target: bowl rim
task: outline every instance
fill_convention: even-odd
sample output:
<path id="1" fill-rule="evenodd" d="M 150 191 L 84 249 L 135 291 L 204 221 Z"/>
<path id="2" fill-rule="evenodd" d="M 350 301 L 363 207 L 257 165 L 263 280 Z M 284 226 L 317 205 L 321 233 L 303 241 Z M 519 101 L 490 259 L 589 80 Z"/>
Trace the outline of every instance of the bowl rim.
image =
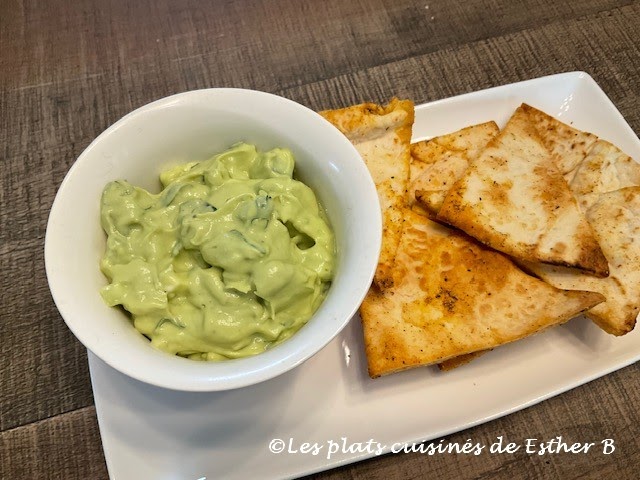
<path id="1" fill-rule="evenodd" d="M 67 326 L 83 345 L 111 367 L 139 381 L 168 389 L 184 391 L 215 391 L 235 389 L 262 382 L 280 375 L 298 366 L 321 350 L 340 333 L 356 313 L 370 286 L 376 269 L 382 240 L 382 215 L 375 185 L 363 159 L 350 141 L 334 126 L 318 113 L 290 99 L 273 94 L 256 90 L 236 88 L 207 88 L 182 92 L 158 99 L 137 108 L 126 114 L 103 131 L 83 150 L 68 170 L 57 191 L 49 213 L 46 229 L 44 245 L 45 270 L 50 291 L 57 308 Z M 360 159 L 363 180 L 367 183 L 366 188 L 371 198 L 366 199 L 378 208 L 371 208 L 375 237 L 367 239 L 368 248 L 374 247 L 376 261 L 363 266 L 362 285 L 331 332 L 323 337 L 310 348 L 299 349 L 288 355 L 274 355 L 278 348 L 250 357 L 225 362 L 245 361 L 258 364 L 258 368 L 232 376 L 207 376 L 206 380 L 165 378 L 117 359 L 96 342 L 75 322 L 69 319 L 73 314 L 67 306 L 59 301 L 62 292 L 65 288 L 59 273 L 52 270 L 52 258 L 55 254 L 54 246 L 56 231 L 55 220 L 61 213 L 60 204 L 69 184 L 73 182 L 80 165 L 90 161 L 94 148 L 121 128 L 125 128 L 147 113 L 181 102 L 189 102 L 200 97 L 210 100 L 219 96 L 234 95 L 265 98 L 286 105 L 293 111 L 317 119 L 317 127 L 330 132 L 351 157 Z M 272 360 L 265 365 L 260 366 L 260 359 Z M 291 337 L 298 337 L 304 328 Z M 184 359 L 197 365 L 202 363 Z M 278 346 L 285 345 L 291 338 Z M 329 298 L 330 292 L 324 302 Z"/>

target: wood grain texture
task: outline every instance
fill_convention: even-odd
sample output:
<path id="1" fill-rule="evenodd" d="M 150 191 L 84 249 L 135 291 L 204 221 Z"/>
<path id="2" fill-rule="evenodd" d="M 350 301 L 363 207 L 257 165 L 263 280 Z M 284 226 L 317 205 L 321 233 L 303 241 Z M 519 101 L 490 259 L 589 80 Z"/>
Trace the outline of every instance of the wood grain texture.
<path id="1" fill-rule="evenodd" d="M 398 0 L 299 2 L 295 0 L 200 2 L 196 0 L 36 1 L 4 1 L 0 11 L 0 272 L 0 478 L 106 478 L 96 423 L 85 352 L 61 320 L 49 293 L 43 265 L 43 246 L 48 212 L 60 182 L 75 159 L 97 134 L 130 110 L 159 97 L 190 89 L 217 86 L 249 87 L 278 93 L 317 109 L 332 108 L 366 100 L 383 102 L 394 96 L 405 96 L 419 103 L 538 76 L 572 70 L 585 70 L 595 78 L 637 133 L 640 129 L 640 2 L 604 0 L 573 2 L 489 0 Z M 624 453 L 611 458 L 599 456 L 451 456 L 391 455 L 318 475 L 312 478 L 521 478 L 599 478 L 617 471 L 616 478 L 631 478 L 640 465 L 638 442 L 638 366 L 633 366 L 517 414 L 452 436 L 449 440 L 491 440 L 502 434 L 520 440 L 536 432 L 546 439 L 558 434 L 583 439 L 613 436 Z"/>
<path id="2" fill-rule="evenodd" d="M 640 26 L 628 20 L 640 16 L 640 4 L 635 3 L 609 11 L 528 28 L 515 34 L 510 33 L 401 60 L 361 70 L 353 74 L 342 75 L 312 84 L 281 90 L 282 94 L 316 109 L 335 108 L 364 101 L 382 102 L 388 100 L 390 92 L 401 97 L 412 98 L 417 104 L 505 84 L 562 72 L 580 70 L 588 72 L 606 92 L 636 132 L 640 131 L 640 113 L 637 108 L 640 96 L 640 86 L 637 73 L 640 69 L 637 39 L 640 34 Z"/>
<path id="3" fill-rule="evenodd" d="M 6 80 L 8 87 L 28 88 L 94 77 L 105 80 L 115 73 L 117 78 L 128 71 L 171 74 L 158 80 L 170 88 L 179 87 L 178 78 L 189 88 L 199 88 L 205 84 L 244 86 L 272 90 L 275 84 L 282 88 L 326 78 L 399 59 L 545 24 L 611 10 L 632 1 L 591 0 L 564 2 L 490 0 L 468 2 L 440 0 L 428 2 L 382 0 L 326 1 L 321 4 L 288 0 L 261 1 L 257 0 L 211 2 L 205 6 L 196 0 L 128 2 L 124 0 L 69 2 L 54 0 L 44 4 L 31 1 L 16 2 L 4 17 L 0 43 L 5 51 L 19 51 L 22 55 L 4 55 L 0 79 Z"/>
<path id="4" fill-rule="evenodd" d="M 86 479 L 97 479 L 108 478 L 94 407 L 87 407 L 68 413 L 6 431 L 0 433 L 0 479 L 44 479 L 58 480 L 71 478 Z"/>

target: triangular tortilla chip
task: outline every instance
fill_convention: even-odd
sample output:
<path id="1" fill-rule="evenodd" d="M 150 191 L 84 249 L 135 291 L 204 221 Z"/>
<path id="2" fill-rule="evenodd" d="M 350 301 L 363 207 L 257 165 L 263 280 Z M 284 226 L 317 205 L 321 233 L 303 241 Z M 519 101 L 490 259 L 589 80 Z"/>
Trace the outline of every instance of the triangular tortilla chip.
<path id="1" fill-rule="evenodd" d="M 410 174 L 409 179 L 409 186 L 413 183 L 428 170 L 435 163 L 443 156 L 450 152 L 449 150 L 433 141 L 432 139 L 411 144 Z M 409 197 L 411 197 L 412 189 L 409 189 Z"/>
<path id="2" fill-rule="evenodd" d="M 449 151 L 456 151 L 461 152 L 469 158 L 474 158 L 483 150 L 489 141 L 499 133 L 499 126 L 493 121 L 483 123 L 466 127 L 455 132 L 435 137 L 428 141 L 437 144 Z"/>
<path id="3" fill-rule="evenodd" d="M 612 192 L 601 194 L 598 199 L 587 212 L 587 218 L 594 228 L 601 246 L 610 263 L 610 275 L 606 278 L 598 278 L 570 269 L 540 264 L 525 264 L 526 268 L 556 287 L 565 289 L 588 290 L 602 293 L 607 298 L 605 302 L 591 309 L 586 315 L 605 331 L 615 335 L 623 335 L 634 328 L 640 307 L 640 187 L 629 187 Z"/>
<path id="4" fill-rule="evenodd" d="M 614 191 L 627 187 L 640 185 L 640 165 L 614 145 L 604 140 L 598 140 L 591 148 L 582 162 L 577 168 L 570 187 L 577 199 L 581 208 L 586 211 L 596 202 L 602 193 Z"/>
<path id="5" fill-rule="evenodd" d="M 498 134 L 499 128 L 494 121 L 467 127 L 453 133 L 437 137 L 430 140 L 418 142 L 411 145 L 411 154 L 409 196 L 414 199 L 418 198 L 420 206 L 424 208 L 429 216 L 435 216 L 440 209 L 446 193 L 466 169 L 470 158 L 476 157 L 492 138 Z"/>
<path id="6" fill-rule="evenodd" d="M 573 195 L 546 148 L 542 143 L 523 108 L 518 108 L 506 126 L 469 165 L 463 175 L 447 193 L 437 218 L 460 229 L 489 246 L 521 260 L 536 261 L 558 265 L 575 267 L 602 276 L 608 275 L 608 264 L 589 224 L 581 212 Z"/>
<path id="7" fill-rule="evenodd" d="M 437 159 L 426 168 L 420 169 L 421 162 L 414 160 L 411 167 L 413 175 L 413 170 L 422 170 L 421 175 L 410 183 L 409 192 L 413 197 L 414 202 L 418 201 L 420 206 L 424 208 L 430 217 L 435 217 L 443 202 L 447 192 L 468 167 L 468 159 L 464 153 L 445 149 L 439 145 L 430 142 L 427 149 L 418 147 L 420 157 L 425 159 L 425 154 Z M 413 152 L 411 158 L 415 158 Z"/>
<path id="8" fill-rule="evenodd" d="M 413 367 L 443 362 L 450 358 L 486 349 L 517 340 L 566 321 L 603 300 L 600 294 L 590 292 L 562 291 L 524 273 L 507 257 L 483 246 L 463 234 L 434 222 L 410 210 L 403 211 L 405 226 L 397 253 L 393 288 L 383 293 L 373 286 L 360 308 L 370 377 L 376 377 Z"/>
<path id="9" fill-rule="evenodd" d="M 402 209 L 407 205 L 407 190 L 409 174 L 410 146 L 414 116 L 414 107 L 412 101 L 394 99 L 385 107 L 369 103 L 354 106 L 343 109 L 319 112 L 345 135 L 354 145 L 364 160 L 376 185 L 381 205 L 383 218 L 383 230 L 382 247 L 378 266 L 374 278 L 375 284 L 383 290 L 393 285 L 392 273 L 395 255 L 401 234 L 402 226 Z"/>
<path id="10" fill-rule="evenodd" d="M 537 109 L 524 103 L 521 107 L 524 113 L 528 115 L 540 137 L 543 143 L 551 153 L 557 166 L 567 182 L 572 180 L 575 170 L 597 139 L 593 134 L 576 129 Z"/>

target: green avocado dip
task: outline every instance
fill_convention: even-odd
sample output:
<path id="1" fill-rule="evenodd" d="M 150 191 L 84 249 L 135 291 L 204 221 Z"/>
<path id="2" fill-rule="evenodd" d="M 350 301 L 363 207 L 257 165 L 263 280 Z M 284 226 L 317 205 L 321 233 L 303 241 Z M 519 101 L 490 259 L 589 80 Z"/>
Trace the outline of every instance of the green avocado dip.
<path id="1" fill-rule="evenodd" d="M 290 150 L 279 148 L 259 153 L 254 146 L 241 143 L 205 161 L 184 164 L 161 173 L 162 192 L 154 195 L 125 181 L 113 181 L 104 188 L 101 201 L 101 224 L 108 237 L 106 251 L 99 266 L 110 283 L 100 291 L 108 306 L 120 305 L 130 312 L 135 328 L 151 340 L 152 345 L 167 352 L 199 360 L 221 360 L 258 354 L 290 337 L 306 323 L 326 296 L 335 268 L 335 238 L 312 189 L 293 178 L 294 158 Z"/>

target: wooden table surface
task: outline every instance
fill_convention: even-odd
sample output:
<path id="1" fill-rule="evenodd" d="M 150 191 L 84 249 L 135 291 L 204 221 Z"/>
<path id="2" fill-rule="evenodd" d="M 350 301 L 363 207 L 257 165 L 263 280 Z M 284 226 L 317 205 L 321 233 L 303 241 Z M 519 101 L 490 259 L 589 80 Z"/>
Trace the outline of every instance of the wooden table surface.
<path id="1" fill-rule="evenodd" d="M 564 71 L 585 70 L 594 77 L 636 132 L 640 132 L 640 2 L 607 0 L 560 1 L 554 0 L 374 0 L 307 2 L 292 0 L 259 1 L 137 0 L 21 1 L 3 0 L 0 6 L 0 380 L 0 479 L 108 479 L 99 433 L 84 348 L 67 329 L 50 296 L 44 271 L 43 248 L 47 216 L 58 186 L 78 155 L 100 132 L 129 111 L 160 97 L 192 89 L 226 86 L 259 89 L 286 96 L 317 110 L 367 101 L 384 102 L 394 96 L 412 98 L 417 104 L 471 91 Z M 531 436 L 548 440 L 559 435 L 577 442 L 614 438 L 617 451 L 608 457 L 600 452 L 541 456 L 522 453 L 498 455 L 450 455 L 392 454 L 311 476 L 316 479 L 379 479 L 432 478 L 444 479 L 517 478 L 640 478 L 640 366 L 635 364 L 520 412 L 448 437 L 450 441 L 492 442 L 500 434 L 519 442 Z"/>

